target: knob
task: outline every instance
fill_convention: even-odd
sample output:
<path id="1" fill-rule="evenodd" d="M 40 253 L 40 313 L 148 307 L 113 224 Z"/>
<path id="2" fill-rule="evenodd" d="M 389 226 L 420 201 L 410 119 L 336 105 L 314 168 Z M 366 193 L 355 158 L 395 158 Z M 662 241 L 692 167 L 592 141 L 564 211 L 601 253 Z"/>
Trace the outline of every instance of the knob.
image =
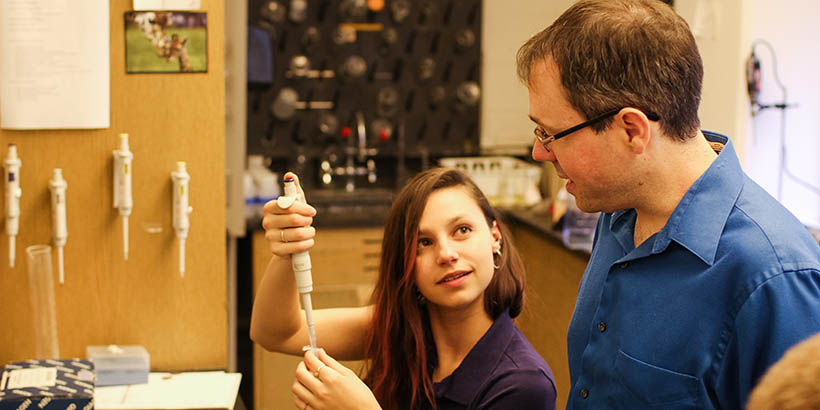
<path id="1" fill-rule="evenodd" d="M 321 133 L 327 136 L 331 136 L 337 133 L 339 123 L 337 117 L 333 114 L 325 112 L 320 115 L 318 123 L 318 128 Z"/>
<path id="2" fill-rule="evenodd" d="M 419 79 L 422 81 L 426 81 L 432 78 L 435 72 L 436 64 L 435 60 L 430 57 L 426 57 L 421 60 L 419 64 Z"/>
<path id="3" fill-rule="evenodd" d="M 291 88 L 282 88 L 273 102 L 271 106 L 271 112 L 276 119 L 283 120 L 289 120 L 294 116 L 299 98 L 297 91 Z"/>
<path id="4" fill-rule="evenodd" d="M 307 16 L 307 0 L 291 0 L 290 5 L 289 16 L 290 20 L 296 23 L 300 23 L 305 21 Z"/>
<path id="5" fill-rule="evenodd" d="M 262 8 L 260 13 L 262 17 L 273 23 L 280 23 L 285 19 L 286 11 L 284 6 L 273 0 L 271 0 L 266 2 Z"/>
<path id="6" fill-rule="evenodd" d="M 433 109 L 437 108 L 446 98 L 446 92 L 444 86 L 435 86 L 430 89 L 429 94 L 429 100 L 430 108 Z"/>
<path id="7" fill-rule="evenodd" d="M 403 23 L 405 19 L 410 15 L 411 7 L 409 1 L 405 0 L 397 0 L 392 2 L 390 7 L 393 20 L 398 24 Z"/>
<path id="8" fill-rule="evenodd" d="M 380 89 L 377 95 L 377 113 L 381 116 L 387 117 L 391 116 L 395 113 L 399 99 L 399 93 L 394 87 L 385 87 Z"/>
<path id="9" fill-rule="evenodd" d="M 301 43 L 305 49 L 311 50 L 318 45 L 321 39 L 321 34 L 319 30 L 315 27 L 311 26 L 312 27 L 307 28 L 301 39 Z"/>
<path id="10" fill-rule="evenodd" d="M 367 64 L 363 57 L 356 55 L 352 55 L 345 60 L 341 69 L 342 74 L 345 78 L 352 79 L 356 79 L 360 78 L 364 76 L 367 70 Z"/>
<path id="11" fill-rule="evenodd" d="M 470 48 L 474 46 L 476 40 L 475 35 L 473 31 L 469 29 L 465 29 L 458 32 L 455 38 L 457 50 L 463 51 Z"/>
<path id="12" fill-rule="evenodd" d="M 357 20 L 365 18 L 367 15 L 368 9 L 366 0 L 343 0 L 339 5 L 339 14 L 343 20 Z"/>
<path id="13" fill-rule="evenodd" d="M 302 77 L 306 76 L 310 68 L 310 61 L 306 56 L 302 55 L 296 55 L 291 58 L 289 65 L 289 68 L 293 75 L 297 77 Z"/>
<path id="14" fill-rule="evenodd" d="M 379 137 L 380 141 L 384 142 L 389 140 L 391 138 L 393 131 L 393 126 L 388 120 L 384 119 L 376 119 L 371 123 L 371 127 Z"/>
<path id="15" fill-rule="evenodd" d="M 467 109 L 477 106 L 480 99 L 480 88 L 476 82 L 464 82 L 457 87 L 456 92 L 456 108 Z"/>

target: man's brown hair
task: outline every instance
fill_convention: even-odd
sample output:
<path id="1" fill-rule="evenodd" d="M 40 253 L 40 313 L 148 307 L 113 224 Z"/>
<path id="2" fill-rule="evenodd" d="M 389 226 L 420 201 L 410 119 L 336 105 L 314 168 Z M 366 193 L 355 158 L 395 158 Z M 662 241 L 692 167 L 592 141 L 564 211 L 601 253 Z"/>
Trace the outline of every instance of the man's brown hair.
<path id="1" fill-rule="evenodd" d="M 659 0 L 581 0 L 565 11 L 553 24 L 530 39 L 519 50 L 517 56 L 517 69 L 519 77 L 528 87 L 532 87 L 530 73 L 534 64 L 552 57 L 558 68 L 567 99 L 573 107 L 588 119 L 618 107 L 634 107 L 659 116 L 662 131 L 667 135 L 683 141 L 696 135 L 700 125 L 697 113 L 700 101 L 703 72 L 702 61 L 688 24 L 668 5 Z M 611 118 L 591 126 L 599 133 L 610 124 Z"/>

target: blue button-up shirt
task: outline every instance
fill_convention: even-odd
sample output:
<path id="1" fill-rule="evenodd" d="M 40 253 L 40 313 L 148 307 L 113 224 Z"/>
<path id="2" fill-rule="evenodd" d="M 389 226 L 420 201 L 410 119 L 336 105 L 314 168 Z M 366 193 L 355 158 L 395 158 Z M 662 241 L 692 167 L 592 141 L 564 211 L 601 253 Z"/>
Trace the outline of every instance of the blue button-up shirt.
<path id="1" fill-rule="evenodd" d="M 438 383 L 433 383 L 438 410 L 453 410 L 462 409 L 483 410 L 498 409 L 555 410 L 556 402 L 556 393 L 552 371 L 547 364 L 513 323 L 507 310 L 499 316 L 481 339 L 474 346 L 455 371 Z M 437 359 L 432 349 L 431 364 L 434 368 Z"/>
<path id="2" fill-rule="evenodd" d="M 662 229 L 636 248 L 633 239 L 636 213 L 634 209 L 600 215 L 592 255 L 579 287 L 578 297 L 568 333 L 568 354 L 572 388 L 567 407 L 572 410 L 631 409 L 742 409 L 751 390 L 767 368 L 791 346 L 820 330 L 820 248 L 802 224 L 742 171 L 731 142 L 724 136 L 704 131 L 706 138 L 726 145 L 705 173 L 689 188 Z"/>

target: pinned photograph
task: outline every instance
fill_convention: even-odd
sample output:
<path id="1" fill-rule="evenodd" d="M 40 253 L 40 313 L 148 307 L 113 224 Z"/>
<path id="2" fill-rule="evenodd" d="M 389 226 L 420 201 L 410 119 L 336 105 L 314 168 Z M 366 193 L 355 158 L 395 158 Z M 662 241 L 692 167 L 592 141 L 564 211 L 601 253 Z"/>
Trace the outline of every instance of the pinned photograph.
<path id="1" fill-rule="evenodd" d="M 125 13 L 125 24 L 126 72 L 130 74 L 135 73 L 198 73 L 207 72 L 207 18 L 205 12 L 149 11 L 130 11 Z"/>

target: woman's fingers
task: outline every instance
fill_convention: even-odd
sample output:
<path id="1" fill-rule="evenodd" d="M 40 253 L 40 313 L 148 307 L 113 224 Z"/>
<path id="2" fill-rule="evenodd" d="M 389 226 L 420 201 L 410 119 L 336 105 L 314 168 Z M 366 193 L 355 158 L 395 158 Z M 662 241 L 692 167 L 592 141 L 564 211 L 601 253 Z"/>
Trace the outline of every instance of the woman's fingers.
<path id="1" fill-rule="evenodd" d="M 297 187 L 297 191 L 301 198 L 302 202 L 306 203 L 307 201 L 305 194 L 301 186 L 301 184 L 299 178 L 295 173 L 289 171 L 285 173 L 284 177 L 285 179 L 289 178 L 293 178 L 296 186 Z"/>

